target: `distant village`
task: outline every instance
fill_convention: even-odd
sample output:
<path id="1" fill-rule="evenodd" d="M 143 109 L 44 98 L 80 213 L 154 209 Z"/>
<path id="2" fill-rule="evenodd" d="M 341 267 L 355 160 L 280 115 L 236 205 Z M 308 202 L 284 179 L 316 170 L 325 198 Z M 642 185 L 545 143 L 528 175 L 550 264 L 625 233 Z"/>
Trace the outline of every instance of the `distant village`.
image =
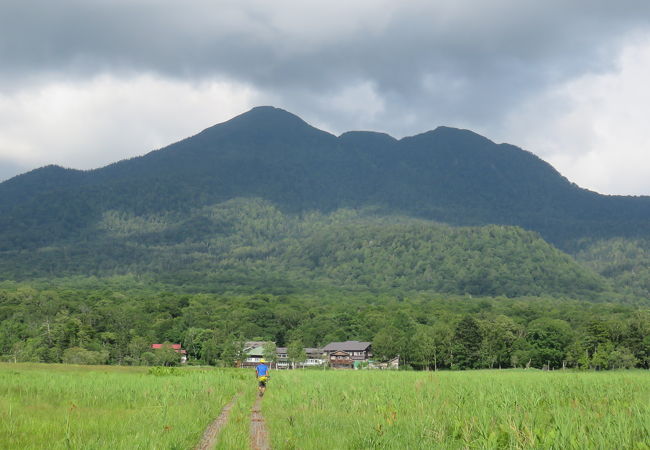
<path id="1" fill-rule="evenodd" d="M 296 360 L 292 360 L 289 355 L 289 349 L 285 347 L 275 347 L 274 342 L 258 341 L 248 341 L 243 344 L 243 357 L 235 363 L 238 368 L 255 368 L 264 358 L 272 369 L 283 370 L 316 367 L 336 369 L 399 369 L 399 357 L 386 361 L 379 362 L 373 360 L 372 347 L 371 342 L 352 341 L 338 342 L 332 342 L 321 348 L 303 348 L 302 357 Z M 182 365 L 187 363 L 187 353 L 180 344 L 171 344 L 171 348 L 179 355 L 179 361 Z M 152 344 L 151 349 L 156 350 L 163 348 L 163 344 Z M 269 347 L 275 349 L 275 355 L 269 355 Z"/>

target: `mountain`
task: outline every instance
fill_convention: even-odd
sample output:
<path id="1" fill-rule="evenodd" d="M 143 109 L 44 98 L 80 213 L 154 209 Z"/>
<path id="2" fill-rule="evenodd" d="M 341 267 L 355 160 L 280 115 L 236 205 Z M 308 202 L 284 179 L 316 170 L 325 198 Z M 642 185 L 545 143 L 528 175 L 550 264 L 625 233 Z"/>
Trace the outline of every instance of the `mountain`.
<path id="1" fill-rule="evenodd" d="M 48 245 L 58 239 L 74 236 L 98 220 L 104 210 L 118 210 L 141 214 L 181 210 L 240 197 L 258 197 L 271 201 L 286 212 L 332 211 L 342 207 L 372 206 L 385 211 L 460 225 L 500 224 L 517 225 L 539 232 L 548 240 L 561 246 L 571 239 L 586 236 L 650 236 L 650 197 L 603 196 L 580 188 L 563 177 L 548 164 L 530 153 L 508 144 L 497 144 L 470 131 L 443 127 L 415 136 L 397 140 L 385 134 L 368 132 L 349 132 L 337 137 L 312 127 L 293 114 L 273 107 L 258 107 L 229 121 L 207 129 L 197 135 L 141 157 L 119 162 L 100 169 L 85 172 L 50 166 L 24 174 L 0 184 L 0 250 Z"/>
<path id="2" fill-rule="evenodd" d="M 280 215 L 284 222 L 316 214 L 328 223 L 342 210 L 366 211 L 363 226 L 372 228 L 381 217 L 400 217 L 398 221 L 423 220 L 461 226 L 510 225 L 537 232 L 546 240 L 566 250 L 577 249 L 584 240 L 650 238 L 650 197 L 605 196 L 578 187 L 536 156 L 513 145 L 495 143 L 471 131 L 444 127 L 398 140 L 382 133 L 353 131 L 338 137 L 314 128 L 295 115 L 274 107 L 260 107 L 157 151 L 91 171 L 78 171 L 49 165 L 0 183 L 0 273 L 12 278 L 64 274 L 113 272 L 119 264 L 123 271 L 142 271 L 146 260 L 186 260 L 189 267 L 201 260 L 220 265 L 237 251 L 270 252 L 281 267 L 297 269 L 282 243 L 292 241 L 295 248 L 307 248 L 316 231 L 301 234 L 301 224 L 288 232 L 259 240 L 253 233 L 239 240 L 237 229 L 254 224 L 259 237 L 269 233 L 262 224 Z M 243 201 L 247 199 L 260 208 L 239 221 L 220 217 L 229 201 Z M 604 286 L 604 281 L 587 280 L 580 286 Z M 364 247 L 365 233 L 355 245 Z M 336 284 L 338 279 L 329 275 L 324 278 Z M 497 229 L 493 233 L 513 233 Z M 314 269 L 328 271 L 317 264 Z"/>

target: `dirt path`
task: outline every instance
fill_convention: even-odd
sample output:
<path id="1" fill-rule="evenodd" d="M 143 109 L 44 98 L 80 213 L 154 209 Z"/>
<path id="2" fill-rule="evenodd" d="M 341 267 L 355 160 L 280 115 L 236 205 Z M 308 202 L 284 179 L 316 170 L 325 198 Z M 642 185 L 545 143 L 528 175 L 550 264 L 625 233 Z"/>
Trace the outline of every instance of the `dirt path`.
<path id="1" fill-rule="evenodd" d="M 200 441 L 195 448 L 195 450 L 210 450 L 215 446 L 218 435 L 222 428 L 227 422 L 231 408 L 233 407 L 237 399 L 242 394 L 238 392 L 232 399 L 222 410 L 220 415 L 207 427 Z"/>
<path id="2" fill-rule="evenodd" d="M 251 447 L 255 450 L 269 450 L 270 448 L 268 432 L 261 411 L 261 403 L 262 399 L 261 397 L 257 397 L 252 409 L 251 424 Z"/>

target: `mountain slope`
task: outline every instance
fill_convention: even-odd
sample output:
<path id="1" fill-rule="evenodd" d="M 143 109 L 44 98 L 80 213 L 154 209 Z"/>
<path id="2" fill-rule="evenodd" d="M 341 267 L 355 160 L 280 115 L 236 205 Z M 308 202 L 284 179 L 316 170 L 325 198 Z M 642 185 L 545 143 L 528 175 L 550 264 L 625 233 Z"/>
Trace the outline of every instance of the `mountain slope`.
<path id="1" fill-rule="evenodd" d="M 512 225 L 538 232 L 547 241 L 580 255 L 603 255 L 586 249 L 584 242 L 601 242 L 605 239 L 650 239 L 650 197 L 605 196 L 579 188 L 533 154 L 508 144 L 497 144 L 470 131 L 444 127 L 398 140 L 383 133 L 354 131 L 335 136 L 312 127 L 293 114 L 271 107 L 260 107 L 162 149 L 89 172 L 48 166 L 0 183 L 0 277 L 19 279 L 48 276 L 131 273 L 151 273 L 181 282 L 251 283 L 250 273 L 259 274 L 259 285 L 285 284 L 284 276 L 336 285 L 353 283 L 372 288 L 438 289 L 445 292 L 517 295 L 532 294 L 572 295 L 607 291 L 609 284 L 590 269 L 608 275 L 602 264 L 585 263 L 587 269 L 578 268 L 567 256 L 539 249 L 548 244 L 510 230 L 488 227 L 479 249 L 466 237 L 451 246 L 426 242 L 455 240 L 452 232 L 413 232 L 411 220 L 424 220 L 463 226 Z M 382 260 L 391 258 L 390 247 L 366 248 L 372 234 L 389 236 L 383 242 L 399 240 L 400 233 L 412 236 L 391 268 L 380 265 Z M 334 226 L 345 211 L 362 212 L 370 218 L 341 229 Z M 319 229 L 333 242 L 317 244 L 322 254 L 313 251 Z M 426 251 L 457 255 L 438 259 Z M 364 249 L 362 261 L 349 248 Z M 307 226 L 309 216 L 325 221 Z M 547 256 L 522 258 L 527 251 Z M 646 279 L 634 281 L 642 293 Z M 345 276 L 342 266 L 358 276 Z"/>
<path id="2" fill-rule="evenodd" d="M 552 295 L 595 298 L 608 289 L 607 282 L 593 272 L 581 267 L 571 258 L 545 242 L 535 233 L 512 227 L 495 226 L 473 227 L 452 227 L 421 220 L 395 216 L 378 216 L 371 211 L 339 210 L 330 214 L 315 213 L 302 216 L 284 214 L 269 202 L 257 199 L 234 199 L 185 213 L 138 216 L 112 211 L 106 212 L 96 228 L 103 235 L 89 242 L 71 241 L 33 251 L 5 252 L 0 261 L 0 277 L 14 279 L 41 278 L 51 276 L 111 276 L 133 274 L 146 274 L 157 282 L 219 291 L 234 289 L 295 292 L 312 290 L 318 287 L 341 287 L 384 292 L 393 290 L 430 291 L 458 294 L 519 296 L 526 295 Z"/>
<path id="3" fill-rule="evenodd" d="M 197 135 L 141 157 L 119 162 L 97 170 L 82 172 L 50 166 L 19 176 L 0 184 L 0 249 L 26 248 L 44 245 L 76 235 L 92 226 L 105 210 L 120 210 L 137 214 L 176 211 L 227 200 L 236 197 L 259 197 L 271 201 L 284 211 L 297 212 L 313 210 L 330 211 L 343 207 L 377 207 L 389 213 L 398 213 L 462 225 L 473 225 L 494 223 L 518 225 L 540 232 L 546 239 L 561 245 L 568 239 L 584 236 L 650 236 L 650 197 L 608 197 L 581 189 L 568 181 L 549 165 L 532 154 L 507 144 L 498 145 L 472 132 L 444 127 L 399 141 L 381 133 L 358 132 L 345 133 L 338 138 L 310 126 L 296 116 L 273 107 L 259 107 L 229 121 L 207 129 Z"/>

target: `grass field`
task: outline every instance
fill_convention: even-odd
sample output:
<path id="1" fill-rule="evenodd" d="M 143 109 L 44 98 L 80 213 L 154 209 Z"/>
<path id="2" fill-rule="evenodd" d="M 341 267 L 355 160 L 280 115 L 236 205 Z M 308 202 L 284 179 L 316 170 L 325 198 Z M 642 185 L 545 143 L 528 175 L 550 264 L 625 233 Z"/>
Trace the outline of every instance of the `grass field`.
<path id="1" fill-rule="evenodd" d="M 148 368 L 128 368 L 112 366 L 79 366 L 27 364 L 0 364 L 0 448 L 13 449 L 33 448 L 116 449 L 191 449 L 199 440 L 204 429 L 236 392 L 241 391 L 250 380 L 237 370 L 209 370 L 181 369 L 176 374 L 159 376 L 150 374 Z"/>
<path id="2" fill-rule="evenodd" d="M 475 371 L 469 372 L 395 372 L 298 370 L 274 373 L 262 405 L 273 449 L 424 448 L 547 448 L 650 449 L 650 371 L 606 372 Z M 237 392 L 242 392 L 216 442 L 219 449 L 250 449 L 250 410 L 255 398 L 255 383 L 251 371 L 180 368 L 176 374 L 150 374 L 147 368 L 93 367 L 53 365 L 0 364 L 0 448 L 192 448 L 199 440 L 204 429 Z"/>
<path id="3" fill-rule="evenodd" d="M 591 372 L 485 371 L 424 373 L 420 372 L 294 372 L 276 373 L 264 401 L 264 411 L 274 448 L 410 448 L 548 448 L 650 449 L 650 372 Z"/>

